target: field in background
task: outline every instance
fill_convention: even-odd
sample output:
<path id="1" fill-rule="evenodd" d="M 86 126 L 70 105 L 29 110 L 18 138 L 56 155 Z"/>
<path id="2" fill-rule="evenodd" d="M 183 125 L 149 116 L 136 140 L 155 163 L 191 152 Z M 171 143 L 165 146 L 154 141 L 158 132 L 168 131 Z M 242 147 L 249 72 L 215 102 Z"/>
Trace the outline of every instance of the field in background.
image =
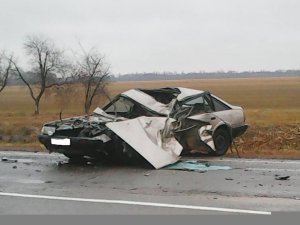
<path id="1" fill-rule="evenodd" d="M 236 142 L 241 150 L 256 154 L 266 151 L 271 155 L 270 151 L 276 154 L 283 153 L 290 153 L 294 151 L 300 156 L 300 77 L 290 77 L 288 78 L 257 78 L 202 80 L 170 81 L 151 81 L 129 82 L 119 82 L 111 83 L 108 88 L 110 96 L 114 96 L 119 93 L 132 88 L 156 88 L 169 86 L 174 87 L 178 86 L 211 91 L 212 93 L 233 104 L 241 106 L 245 109 L 246 118 L 251 127 L 245 135 Z M 7 87 L 0 95 L 0 148 L 14 147 L 23 148 L 32 146 L 39 147 L 39 143 L 33 143 L 43 123 L 50 120 L 58 119 L 59 112 L 63 109 L 63 117 L 83 114 L 83 94 L 81 86 L 73 85 L 72 91 L 58 92 L 54 89 L 47 92 L 42 100 L 41 107 L 41 115 L 37 116 L 33 116 L 33 103 L 25 86 L 17 86 Z M 95 102 L 93 108 L 97 106 L 102 106 L 108 99 L 104 97 L 99 97 Z"/>

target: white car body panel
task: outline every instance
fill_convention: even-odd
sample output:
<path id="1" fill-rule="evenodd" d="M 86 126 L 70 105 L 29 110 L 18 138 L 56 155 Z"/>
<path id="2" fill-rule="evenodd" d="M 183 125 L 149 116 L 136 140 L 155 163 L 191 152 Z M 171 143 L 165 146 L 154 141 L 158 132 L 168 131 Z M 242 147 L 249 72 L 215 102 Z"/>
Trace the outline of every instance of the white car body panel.
<path id="1" fill-rule="evenodd" d="M 227 110 L 215 112 L 213 114 L 217 116 L 232 127 L 235 127 L 243 123 L 244 119 L 244 115 L 242 110 L 240 109 L 234 109 L 230 110 Z"/>
<path id="2" fill-rule="evenodd" d="M 129 120 L 118 122 L 110 122 L 105 125 L 112 130 L 116 134 L 124 140 L 150 163 L 157 169 L 161 168 L 167 165 L 174 163 L 178 161 L 180 157 L 179 156 L 182 150 L 182 147 L 177 140 L 173 137 L 169 138 L 165 138 L 161 136 L 161 130 L 163 130 L 166 123 L 167 118 L 161 117 L 147 117 L 144 116 Z"/>
<path id="3" fill-rule="evenodd" d="M 179 87 L 177 88 L 179 89 L 181 93 L 177 96 L 177 100 L 180 101 L 187 97 L 194 95 L 201 94 L 204 92 L 204 91 L 187 88 Z"/>

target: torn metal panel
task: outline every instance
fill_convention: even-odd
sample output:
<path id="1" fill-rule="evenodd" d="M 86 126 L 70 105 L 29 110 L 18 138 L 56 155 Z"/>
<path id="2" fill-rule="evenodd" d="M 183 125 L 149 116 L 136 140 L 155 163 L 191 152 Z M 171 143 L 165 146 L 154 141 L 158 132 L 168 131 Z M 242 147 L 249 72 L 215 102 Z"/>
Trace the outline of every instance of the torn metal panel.
<path id="1" fill-rule="evenodd" d="M 212 125 L 205 125 L 207 126 L 202 126 L 198 131 L 199 136 L 202 141 L 206 144 L 213 150 L 215 151 L 215 146 L 212 135 L 213 131 L 213 129 Z"/>
<path id="2" fill-rule="evenodd" d="M 98 115 L 92 116 L 90 116 L 89 119 L 90 121 L 101 122 L 109 122 L 118 120 L 122 120 L 126 119 L 122 117 L 117 117 L 114 115 L 112 115 L 107 113 L 102 109 L 98 107 L 93 111 L 93 112 Z"/>
<path id="3" fill-rule="evenodd" d="M 178 87 L 179 91 L 180 89 L 180 94 L 177 96 L 177 100 L 180 101 L 187 97 L 200 94 L 204 93 L 204 91 L 197 90 L 188 88 Z"/>
<path id="4" fill-rule="evenodd" d="M 196 120 L 209 123 L 211 125 L 207 125 L 200 127 L 200 129 L 198 131 L 199 136 L 202 141 L 206 144 L 213 150 L 215 151 L 216 150 L 213 138 L 213 132 L 220 126 L 225 124 L 224 121 L 214 114 L 208 113 L 204 113 L 206 114 L 200 114 L 188 117 L 189 119 Z"/>
<path id="5" fill-rule="evenodd" d="M 120 122 L 112 122 L 105 124 L 109 128 L 120 137 L 141 155 L 150 163 L 157 169 L 161 168 L 167 165 L 174 163 L 179 160 L 179 156 L 182 150 L 182 147 L 174 137 L 163 138 L 161 135 L 161 131 L 164 128 L 167 118 L 157 117 L 141 117 L 137 118 Z"/>

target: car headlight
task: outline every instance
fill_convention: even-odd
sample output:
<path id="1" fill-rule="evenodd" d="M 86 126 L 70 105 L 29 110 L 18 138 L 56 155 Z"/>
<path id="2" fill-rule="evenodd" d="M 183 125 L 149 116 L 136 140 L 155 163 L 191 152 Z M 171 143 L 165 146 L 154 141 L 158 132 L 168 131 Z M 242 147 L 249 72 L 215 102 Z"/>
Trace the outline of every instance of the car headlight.
<path id="1" fill-rule="evenodd" d="M 52 136 L 55 132 L 55 127 L 45 126 L 44 125 L 41 131 L 41 133 L 47 135 Z"/>

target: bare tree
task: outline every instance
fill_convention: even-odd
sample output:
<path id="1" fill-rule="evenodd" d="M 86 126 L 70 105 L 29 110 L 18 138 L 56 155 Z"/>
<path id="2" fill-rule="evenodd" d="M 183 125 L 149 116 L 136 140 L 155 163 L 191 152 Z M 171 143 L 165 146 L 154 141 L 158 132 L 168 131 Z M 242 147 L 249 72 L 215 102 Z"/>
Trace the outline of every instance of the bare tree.
<path id="1" fill-rule="evenodd" d="M 110 76 L 110 69 L 109 65 L 105 63 L 105 57 L 98 52 L 94 49 L 91 49 L 88 53 L 84 53 L 82 57 L 79 60 L 74 67 L 74 71 L 75 79 L 83 84 L 84 90 L 84 109 L 85 113 L 88 113 L 95 97 L 100 94 L 107 95 L 105 88 L 108 83 Z"/>
<path id="2" fill-rule="evenodd" d="M 31 69 L 34 73 L 35 82 L 29 82 L 20 68 L 17 64 L 15 60 L 11 59 L 10 61 L 14 67 L 16 72 L 28 88 L 35 105 L 35 109 L 34 113 L 37 115 L 40 111 L 40 101 L 46 89 L 56 85 L 60 85 L 58 79 L 53 79 L 53 75 L 59 74 L 62 76 L 64 75 L 64 71 L 67 65 L 64 63 L 63 52 L 57 48 L 54 44 L 52 40 L 44 38 L 40 36 L 28 36 L 24 42 L 24 46 L 26 53 L 30 58 L 32 67 Z"/>
<path id="3" fill-rule="evenodd" d="M 11 63 L 12 55 L 8 60 L 4 53 L 0 55 L 0 93 L 2 92 L 7 84 L 8 79 L 9 75 L 11 72 Z"/>

